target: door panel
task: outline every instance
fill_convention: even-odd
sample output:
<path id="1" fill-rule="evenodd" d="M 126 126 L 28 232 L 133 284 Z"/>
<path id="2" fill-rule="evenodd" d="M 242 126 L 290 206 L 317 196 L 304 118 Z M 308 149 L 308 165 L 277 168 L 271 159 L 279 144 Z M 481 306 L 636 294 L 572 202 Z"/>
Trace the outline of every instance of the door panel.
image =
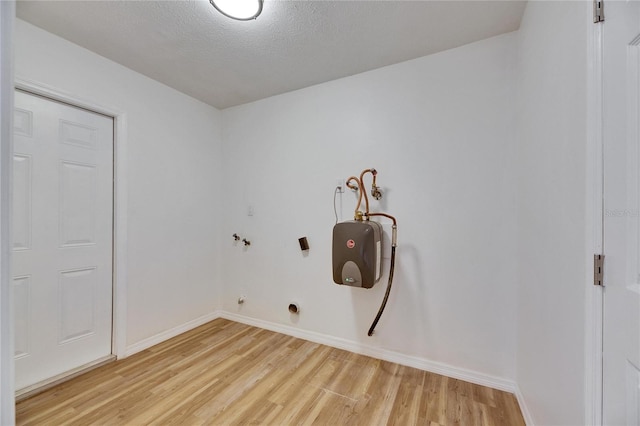
<path id="1" fill-rule="evenodd" d="M 15 277 L 13 281 L 13 306 L 15 314 L 14 319 L 14 336 L 15 334 L 14 345 L 15 355 L 16 359 L 30 355 L 28 333 L 30 322 L 29 296 L 31 279 L 30 275 L 21 277 Z"/>
<path id="2" fill-rule="evenodd" d="M 61 312 L 59 329 L 60 333 L 59 343 L 62 344 L 70 341 L 76 339 L 90 335 L 95 332 L 94 319 L 94 300 L 96 276 L 96 267 L 60 272 L 60 288 L 59 286 Z"/>
<path id="3" fill-rule="evenodd" d="M 111 354 L 112 306 L 113 146 L 113 119 L 17 90 L 15 100 L 13 227 L 13 282 L 16 347 L 16 389 L 22 389 L 102 358 Z"/>
<path id="4" fill-rule="evenodd" d="M 31 248 L 31 232 L 32 226 L 31 222 L 32 190 L 32 161 L 30 156 L 25 155 L 15 154 L 13 164 L 13 216 L 13 250 L 27 250 Z"/>
<path id="5" fill-rule="evenodd" d="M 605 193 L 604 248 L 606 256 L 604 284 L 603 365 L 603 424 L 608 425 L 640 425 L 640 408 L 638 383 L 640 362 L 640 131 L 640 6 L 640 2 L 607 1 L 606 6 L 606 20 L 603 27 L 604 125 Z"/>
<path id="6" fill-rule="evenodd" d="M 60 247 L 68 247 L 95 244 L 94 238 L 97 197 L 97 173 L 96 166 L 89 164 L 84 164 L 61 161 L 60 166 L 60 196 L 59 205 L 61 210 L 59 215 L 60 219 Z"/>
<path id="7" fill-rule="evenodd" d="M 627 370 L 626 374 L 627 380 L 627 399 L 626 403 L 627 407 L 627 425 L 640 425 L 640 370 L 634 365 L 630 363 L 627 363 Z"/>

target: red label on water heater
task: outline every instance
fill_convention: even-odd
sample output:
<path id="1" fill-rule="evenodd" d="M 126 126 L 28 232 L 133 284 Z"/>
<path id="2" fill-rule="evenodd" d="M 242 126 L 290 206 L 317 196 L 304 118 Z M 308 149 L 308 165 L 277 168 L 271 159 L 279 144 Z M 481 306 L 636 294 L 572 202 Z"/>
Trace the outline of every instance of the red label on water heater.
<path id="1" fill-rule="evenodd" d="M 350 239 L 351 240 L 348 240 L 346 244 L 349 249 L 351 249 L 355 247 L 355 245 L 356 245 L 354 240 Z"/>

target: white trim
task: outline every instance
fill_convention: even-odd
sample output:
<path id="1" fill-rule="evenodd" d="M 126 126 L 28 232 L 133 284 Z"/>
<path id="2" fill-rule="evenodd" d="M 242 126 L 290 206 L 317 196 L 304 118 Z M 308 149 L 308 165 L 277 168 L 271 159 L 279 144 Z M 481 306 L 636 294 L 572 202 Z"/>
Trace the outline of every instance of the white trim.
<path id="1" fill-rule="evenodd" d="M 164 331 L 134 344 L 126 348 L 125 356 L 130 356 L 216 319 L 221 318 L 291 336 L 313 342 L 333 347 L 403 365 L 416 368 L 445 376 L 512 393 L 516 393 L 517 387 L 513 381 L 465 369 L 460 368 L 414 356 L 407 355 L 336 337 L 241 315 L 225 311 L 214 311 L 174 328 Z"/>
<path id="2" fill-rule="evenodd" d="M 517 389 L 515 382 L 473 371 L 452 366 L 442 363 L 427 360 L 423 358 L 407 355 L 328 335 L 300 329 L 295 327 L 279 324 L 224 311 L 214 311 L 174 328 L 164 331 L 134 344 L 126 348 L 125 356 L 130 356 L 216 319 L 220 318 L 280 333 L 313 342 L 325 345 L 419 369 L 512 393 L 516 393 Z"/>
<path id="3" fill-rule="evenodd" d="M 125 353 L 127 357 L 144 350 L 216 319 L 220 318 L 280 333 L 313 342 L 325 345 L 419 369 L 512 393 L 516 393 L 517 388 L 515 382 L 505 379 L 465 369 L 460 368 L 414 356 L 407 355 L 336 337 L 245 316 L 225 311 L 214 311 L 174 328 L 164 331 L 127 347 Z"/>
<path id="4" fill-rule="evenodd" d="M 15 88 L 87 109 L 102 114 L 113 117 L 114 121 L 114 218 L 113 293 L 113 318 L 112 353 L 118 358 L 125 357 L 126 335 L 126 305 L 127 283 L 127 178 L 126 158 L 127 138 L 127 114 L 116 108 L 105 106 L 91 100 L 80 98 L 74 94 L 66 92 L 42 83 L 20 78 L 15 78 Z"/>
<path id="5" fill-rule="evenodd" d="M 295 337 L 379 359 L 415 368 L 477 384 L 512 393 L 516 391 L 516 385 L 513 381 L 449 365 L 372 346 L 328 335 L 305 330 L 290 326 L 274 323 L 220 310 L 218 317 Z"/>
<path id="6" fill-rule="evenodd" d="M 533 419 L 530 410 L 529 410 L 524 397 L 519 387 L 516 386 L 515 395 L 525 422 L 526 426 L 534 426 Z"/>
<path id="7" fill-rule="evenodd" d="M 13 83 L 13 31 L 15 19 L 15 1 L 0 1 L 0 425 L 13 425 L 15 421 L 15 392 L 14 371 L 13 320 L 11 294 L 11 260 L 10 256 L 11 248 L 11 187 L 12 174 L 13 100 L 14 96 Z"/>
<path id="8" fill-rule="evenodd" d="M 60 374 L 16 391 L 15 397 L 17 402 L 24 400 L 34 395 L 68 381 L 72 379 L 116 360 L 114 355 L 107 355 L 91 362 L 75 368 L 69 371 L 64 372 Z"/>
<path id="9" fill-rule="evenodd" d="M 114 263 L 113 276 L 114 282 L 113 305 L 113 334 L 112 353 L 119 359 L 125 357 L 127 322 L 126 323 L 128 276 L 127 249 L 128 240 L 127 233 L 128 228 L 127 223 L 128 212 L 127 207 L 127 191 L 128 185 L 126 169 L 127 147 L 127 118 L 125 113 L 115 115 L 114 138 L 114 159 L 115 163 L 114 174 L 114 248 L 113 259 Z"/>
<path id="10" fill-rule="evenodd" d="M 162 332 L 138 342 L 126 348 L 124 352 L 124 356 L 127 357 L 170 339 L 195 328 L 221 317 L 219 312 L 215 311 L 190 321 L 179 326 Z"/>
<path id="11" fill-rule="evenodd" d="M 604 197 L 603 128 L 603 23 L 589 23 L 587 31 L 587 95 L 586 198 L 586 247 L 587 267 L 585 272 L 587 279 L 586 285 L 585 326 L 585 386 L 584 393 L 585 415 L 585 425 L 602 425 L 602 385 L 603 305 L 603 288 L 593 284 L 592 255 L 604 253 L 603 240 Z M 587 16 L 591 17 L 592 11 L 591 2 L 585 2 L 589 10 Z"/>

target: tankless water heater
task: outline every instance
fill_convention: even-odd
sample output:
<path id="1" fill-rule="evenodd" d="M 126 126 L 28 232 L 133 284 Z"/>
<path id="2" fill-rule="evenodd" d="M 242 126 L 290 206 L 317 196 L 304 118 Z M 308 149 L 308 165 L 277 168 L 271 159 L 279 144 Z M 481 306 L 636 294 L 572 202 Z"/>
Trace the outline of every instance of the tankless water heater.
<path id="1" fill-rule="evenodd" d="M 335 283 L 345 285 L 367 288 L 371 288 L 381 277 L 382 259 L 382 228 L 379 223 L 368 221 L 346 221 L 335 225 L 333 229 L 333 278 Z"/>

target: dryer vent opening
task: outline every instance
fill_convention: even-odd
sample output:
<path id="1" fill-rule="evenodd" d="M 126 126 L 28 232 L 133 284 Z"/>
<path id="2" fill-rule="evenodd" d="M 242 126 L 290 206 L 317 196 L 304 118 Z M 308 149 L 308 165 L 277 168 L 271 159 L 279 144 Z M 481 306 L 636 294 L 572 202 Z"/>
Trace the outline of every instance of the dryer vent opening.
<path id="1" fill-rule="evenodd" d="M 297 303 L 290 303 L 288 307 L 289 312 L 292 314 L 299 314 L 300 310 L 300 309 Z"/>

